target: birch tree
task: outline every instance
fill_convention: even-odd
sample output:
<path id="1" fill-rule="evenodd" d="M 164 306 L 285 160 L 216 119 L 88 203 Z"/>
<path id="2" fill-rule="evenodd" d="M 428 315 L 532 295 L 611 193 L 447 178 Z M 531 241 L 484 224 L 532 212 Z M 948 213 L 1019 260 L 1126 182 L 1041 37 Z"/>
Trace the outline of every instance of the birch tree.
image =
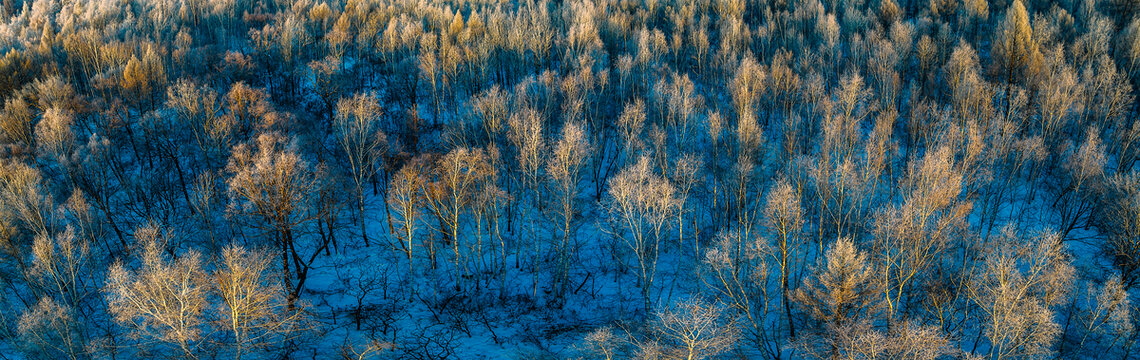
<path id="1" fill-rule="evenodd" d="M 387 149 L 387 139 L 381 128 L 382 109 L 375 94 L 365 94 L 361 93 L 349 98 L 342 98 L 337 104 L 334 125 L 338 143 L 347 163 L 354 190 L 359 229 L 366 246 L 371 246 L 366 227 L 364 186 L 365 182 L 374 177 L 382 165 L 383 156 Z"/>
<path id="2" fill-rule="evenodd" d="M 636 163 L 629 166 L 610 180 L 609 196 L 604 205 L 613 229 L 612 235 L 621 240 L 635 256 L 637 263 L 637 283 L 644 301 L 644 308 L 647 312 L 652 311 L 651 294 L 657 270 L 658 261 L 667 232 L 666 226 L 672 220 L 680 202 L 676 197 L 675 188 L 666 180 L 657 175 L 650 167 L 650 157 L 642 156 Z"/>

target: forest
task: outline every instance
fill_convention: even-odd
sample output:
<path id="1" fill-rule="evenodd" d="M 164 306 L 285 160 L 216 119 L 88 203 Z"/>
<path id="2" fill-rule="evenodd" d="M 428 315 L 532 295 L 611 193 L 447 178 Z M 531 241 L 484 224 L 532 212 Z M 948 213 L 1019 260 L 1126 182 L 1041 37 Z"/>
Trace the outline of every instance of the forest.
<path id="1" fill-rule="evenodd" d="M 1140 359 L 1140 100 L 1140 0 L 0 0 L 0 360 L 206 359 L 760 359 L 895 360 Z"/>

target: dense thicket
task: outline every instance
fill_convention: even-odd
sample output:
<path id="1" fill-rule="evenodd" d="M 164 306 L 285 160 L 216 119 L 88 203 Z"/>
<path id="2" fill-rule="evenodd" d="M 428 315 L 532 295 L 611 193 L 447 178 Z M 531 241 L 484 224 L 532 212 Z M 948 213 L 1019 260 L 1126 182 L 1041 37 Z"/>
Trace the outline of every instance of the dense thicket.
<path id="1" fill-rule="evenodd" d="M 1133 88 L 1140 84 L 1140 3 L 1132 0 L 518 0 L 348 0 L 2 0 L 0 9 L 0 114 L 0 358 L 86 359 L 101 358 L 602 358 L 606 359 L 807 358 L 831 359 L 1050 358 L 1140 359 L 1140 127 Z"/>

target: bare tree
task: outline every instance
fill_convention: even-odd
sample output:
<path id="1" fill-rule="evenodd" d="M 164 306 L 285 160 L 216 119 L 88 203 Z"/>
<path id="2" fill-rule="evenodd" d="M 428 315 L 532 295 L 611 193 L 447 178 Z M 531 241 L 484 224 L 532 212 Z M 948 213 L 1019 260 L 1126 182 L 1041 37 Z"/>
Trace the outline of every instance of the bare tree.
<path id="1" fill-rule="evenodd" d="M 772 237 L 773 244 L 772 248 L 776 263 L 780 271 L 780 281 L 781 299 L 790 337 L 795 338 L 795 328 L 791 310 L 791 295 L 792 289 L 789 282 L 798 251 L 803 239 L 801 235 L 804 226 L 803 211 L 801 204 L 801 194 L 786 179 L 782 179 L 773 185 L 774 189 L 770 191 L 764 211 L 764 217 L 765 225 Z"/>
<path id="2" fill-rule="evenodd" d="M 84 328 L 75 316 L 75 309 L 65 304 L 61 305 L 50 297 L 44 297 L 30 309 L 21 314 L 17 328 L 18 339 L 20 348 L 27 357 L 34 359 L 56 359 L 65 358 L 71 360 L 90 359 L 91 355 L 80 333 Z"/>
<path id="3" fill-rule="evenodd" d="M 222 116 L 222 111 L 217 92 L 211 87 L 200 85 L 191 80 L 182 79 L 167 89 L 167 106 L 173 108 L 179 115 L 192 135 L 194 141 L 207 161 L 208 168 L 213 168 L 211 161 L 223 151 L 228 150 L 231 133 L 235 130 L 232 116 Z"/>
<path id="4" fill-rule="evenodd" d="M 217 175 L 213 172 L 207 171 L 195 178 L 190 191 L 191 195 L 189 205 L 199 216 L 202 222 L 203 227 L 207 232 L 209 249 L 214 250 L 221 248 L 217 243 L 218 231 L 216 227 L 218 223 L 216 217 L 219 203 L 222 202 L 221 197 L 222 190 L 218 188 L 223 186 Z"/>
<path id="5" fill-rule="evenodd" d="M 1039 84 L 1035 86 L 1036 92 L 1035 98 L 1036 112 L 1040 121 L 1034 125 L 1051 145 L 1056 146 L 1061 140 L 1061 131 L 1068 128 L 1072 117 L 1070 115 L 1083 112 L 1082 92 L 1077 73 L 1067 64 L 1064 50 L 1061 46 L 1044 50 L 1043 64 L 1036 75 L 1039 79 Z"/>
<path id="6" fill-rule="evenodd" d="M 435 122 L 440 122 L 441 106 L 443 90 L 439 88 L 446 86 L 448 80 L 447 73 L 442 67 L 439 54 L 437 49 L 440 47 L 437 35 L 429 32 L 423 35 L 420 40 L 422 52 L 418 57 L 419 70 L 422 76 L 428 79 L 431 87 L 430 94 L 433 104 L 433 113 Z"/>
<path id="7" fill-rule="evenodd" d="M 1072 283 L 1074 269 L 1056 233 L 1044 233 L 1037 236 L 1029 237 L 1017 234 L 1012 226 L 1008 226 L 987 249 L 991 249 L 985 256 L 984 263 L 974 281 L 967 288 L 967 294 L 980 312 L 982 324 L 989 347 L 985 353 L 994 359 L 1036 358 L 1053 354 L 1052 346 L 1061 332 L 1061 327 L 1056 321 L 1052 307 L 1059 305 L 1064 301 Z"/>
<path id="8" fill-rule="evenodd" d="M 670 81 L 661 91 L 660 96 L 664 97 L 665 123 L 674 133 L 677 143 L 684 145 L 688 144 L 689 135 L 694 124 L 692 122 L 693 115 L 701 112 L 704 101 L 703 97 L 696 93 L 694 84 L 687 74 L 674 73 L 669 77 Z"/>
<path id="9" fill-rule="evenodd" d="M 903 202 L 897 205 L 889 205 L 880 210 L 875 216 L 872 247 L 873 258 L 877 266 L 876 273 L 888 310 L 888 316 L 893 316 L 905 303 L 913 283 L 935 265 L 942 256 L 942 252 L 950 245 L 952 238 L 963 230 L 972 205 L 969 201 L 960 200 L 963 184 L 963 176 L 959 164 L 955 164 L 955 156 L 949 147 L 942 146 L 910 164 L 906 177 L 901 181 Z"/>
<path id="10" fill-rule="evenodd" d="M 1120 274 L 1120 280 L 1125 288 L 1130 289 L 1140 283 L 1140 173 L 1135 171 L 1131 173 L 1114 175 L 1107 179 L 1104 194 L 1100 197 L 1093 221 L 1106 236 L 1103 252 L 1111 259 L 1114 266 Z"/>
<path id="11" fill-rule="evenodd" d="M 29 147 L 34 147 L 34 114 L 26 101 L 19 97 L 10 97 L 5 100 L 3 109 L 0 113 L 0 132 L 4 136 L 0 137 L 5 143 L 18 144 Z"/>
<path id="12" fill-rule="evenodd" d="M 248 217 L 252 226 L 265 232 L 280 252 L 285 286 L 291 292 L 290 301 L 295 301 L 304 285 L 312 258 L 319 254 L 320 249 L 307 249 L 296 246 L 297 232 L 300 227 L 315 219 L 319 214 L 313 210 L 312 202 L 319 181 L 307 162 L 296 152 L 295 145 L 278 135 L 264 134 L 258 137 L 256 144 L 243 144 L 236 147 L 227 167 L 232 176 L 228 181 L 228 191 L 231 202 L 230 213 Z M 313 252 L 310 257 L 303 249 Z"/>
<path id="13" fill-rule="evenodd" d="M 255 130 L 268 130 L 279 120 L 280 116 L 274 112 L 272 105 L 269 101 L 269 95 L 262 89 L 256 89 L 240 81 L 231 85 L 230 90 L 225 94 L 226 108 L 230 112 L 226 115 L 234 117 L 235 129 L 239 140 L 249 139 L 253 134 Z"/>
<path id="14" fill-rule="evenodd" d="M 1088 129 L 1085 139 L 1079 146 L 1071 146 L 1061 167 L 1064 171 L 1061 176 L 1063 187 L 1058 191 L 1057 198 L 1053 201 L 1054 207 L 1058 212 L 1060 219 L 1059 227 L 1062 238 L 1068 237 L 1069 233 L 1083 222 L 1087 225 L 1089 216 L 1093 211 L 1095 193 L 1102 192 L 1099 188 L 1106 182 L 1104 174 L 1107 162 L 1107 156 L 1105 148 L 1100 139 L 1100 130 L 1094 126 Z"/>
<path id="15" fill-rule="evenodd" d="M 1108 137 L 1108 148 L 1117 155 L 1118 159 L 1123 159 L 1118 166 L 1119 169 L 1130 170 L 1132 161 L 1135 157 L 1133 144 L 1136 137 L 1135 123 L 1125 116 L 1135 101 L 1132 86 L 1128 81 L 1126 74 L 1117 69 L 1117 65 L 1109 55 L 1103 55 L 1097 59 L 1095 67 L 1086 68 L 1085 72 L 1086 83 L 1085 88 L 1089 95 L 1088 104 L 1083 108 L 1091 114 L 1093 123 L 1101 129 L 1115 128 Z M 1088 76 L 1095 68 L 1095 75 Z"/>
<path id="16" fill-rule="evenodd" d="M 508 104 L 508 94 L 497 85 L 493 85 L 490 89 L 484 91 L 478 96 L 473 98 L 471 106 L 481 121 L 481 127 L 487 140 L 491 142 L 497 142 L 498 138 L 506 127 L 510 115 Z"/>
<path id="17" fill-rule="evenodd" d="M 961 42 L 956 45 L 949 58 L 943 67 L 946 76 L 944 78 L 952 94 L 957 87 L 961 85 L 967 75 L 972 72 L 977 72 L 979 64 L 979 59 L 977 53 L 971 45 L 967 42 Z"/>
<path id="18" fill-rule="evenodd" d="M 669 349 L 668 358 L 692 360 L 707 359 L 728 351 L 734 346 L 740 335 L 732 318 L 726 315 L 722 305 L 705 301 L 697 298 L 680 301 L 670 308 L 657 311 L 657 320 L 652 323 L 652 330 L 660 335 L 664 343 Z"/>
<path id="19" fill-rule="evenodd" d="M 836 350 L 831 358 L 866 359 L 933 360 L 956 354 L 951 347 L 949 339 L 935 326 L 924 326 L 914 321 L 909 321 L 886 332 L 873 329 L 867 321 L 861 321 L 854 323 L 827 329 L 836 336 L 826 344 Z M 815 358 L 828 358 L 827 353 L 821 353 L 808 349 L 807 356 Z"/>
<path id="20" fill-rule="evenodd" d="M 0 216 L 10 219 L 24 231 L 28 231 L 37 236 L 50 236 L 58 225 L 55 210 L 55 202 L 39 170 L 25 164 L 16 162 L 0 161 L 0 205 Z"/>
<path id="21" fill-rule="evenodd" d="M 737 138 L 741 156 L 756 160 L 759 149 L 758 145 L 762 139 L 762 131 L 757 121 L 758 106 L 761 101 L 761 96 L 766 90 L 766 83 L 767 73 L 752 57 L 746 57 L 737 69 L 729 85 L 729 89 L 731 93 L 737 116 Z"/>
<path id="22" fill-rule="evenodd" d="M 665 225 L 672 219 L 680 203 L 675 194 L 675 188 L 667 181 L 654 173 L 650 166 L 650 159 L 643 155 L 637 163 L 631 165 L 610 180 L 609 197 L 605 204 L 612 227 L 612 235 L 621 240 L 636 256 L 638 267 L 638 284 L 645 302 L 645 308 L 647 312 L 652 310 L 650 294 L 656 274 L 658 260 L 664 238 Z"/>
<path id="23" fill-rule="evenodd" d="M 213 290 L 220 298 L 219 316 L 217 328 L 226 330 L 232 338 L 233 357 L 240 360 L 245 354 L 260 350 L 268 350 L 272 346 L 283 342 L 304 328 L 304 319 L 300 310 L 289 308 L 287 299 L 289 295 L 279 284 L 279 280 L 271 269 L 272 255 L 264 251 L 248 250 L 238 246 L 231 245 L 223 250 L 219 265 L 212 275 L 214 282 Z"/>
<path id="24" fill-rule="evenodd" d="M 35 130 L 36 144 L 40 153 L 49 157 L 63 164 L 67 162 L 76 146 L 75 139 L 75 134 L 72 128 L 75 122 L 74 115 L 67 109 L 56 107 L 51 107 L 45 112 L 40 122 L 36 124 Z"/>
<path id="25" fill-rule="evenodd" d="M 387 149 L 387 137 L 381 130 L 380 118 L 382 113 L 378 98 L 373 94 L 357 94 L 351 98 L 341 99 L 337 104 L 336 116 L 334 126 L 338 142 L 348 164 L 349 173 L 353 182 L 360 230 L 366 246 L 370 246 L 366 227 L 365 212 L 364 183 L 376 175 L 382 164 L 382 158 Z"/>
<path id="26" fill-rule="evenodd" d="M 54 297 L 68 307 L 77 309 L 88 294 L 86 287 L 87 280 L 85 274 L 91 270 L 87 269 L 90 253 L 90 246 L 86 239 L 76 237 L 75 231 L 71 226 L 67 226 L 63 232 L 49 236 L 37 236 L 32 247 L 32 252 L 35 257 L 30 272 L 38 281 L 38 285 L 43 296 Z"/>
<path id="27" fill-rule="evenodd" d="M 606 326 L 593 331 L 586 335 L 582 345 L 584 351 L 591 355 L 604 360 L 613 360 L 618 358 L 625 340 L 615 334 L 612 327 Z"/>
<path id="28" fill-rule="evenodd" d="M 136 230 L 135 235 L 141 248 L 141 265 L 136 269 L 129 269 L 122 261 L 113 265 L 108 273 L 106 291 L 108 309 L 120 325 L 127 327 L 131 336 L 159 346 L 169 346 L 187 358 L 196 359 L 201 357 L 207 329 L 206 311 L 208 306 L 207 298 L 209 287 L 199 254 L 195 252 L 188 252 L 173 260 L 166 257 L 165 241 L 171 234 L 153 225 Z"/>
<path id="29" fill-rule="evenodd" d="M 542 252 L 541 242 L 537 234 L 538 230 L 536 220 L 528 217 L 528 210 L 534 210 L 540 213 L 544 210 L 540 187 L 541 173 L 547 146 L 545 142 L 543 126 L 544 122 L 542 113 L 532 107 L 526 107 L 510 115 L 509 122 L 508 138 L 514 148 L 517 165 L 517 174 L 514 175 L 523 188 L 519 193 L 519 204 L 525 204 L 521 199 L 529 199 L 529 205 L 520 205 L 520 221 L 525 228 L 531 248 L 531 266 L 535 276 L 532 286 L 533 293 L 537 295 L 537 277 L 539 258 Z"/>
<path id="30" fill-rule="evenodd" d="M 777 341 L 769 346 L 768 342 L 772 340 L 769 327 L 765 320 L 768 313 L 771 297 L 769 290 L 773 279 L 770 271 L 775 252 L 763 238 L 751 236 L 739 230 L 719 232 L 716 238 L 716 244 L 704 252 L 704 263 L 708 268 L 702 279 L 713 292 L 718 300 L 727 305 L 746 320 L 749 327 L 745 329 L 753 341 L 769 355 L 775 356 L 780 353 L 780 345 Z"/>
<path id="31" fill-rule="evenodd" d="M 395 246 L 403 252 L 411 263 L 416 232 L 420 227 L 420 219 L 425 199 L 424 194 L 421 190 L 424 186 L 425 177 L 422 160 L 414 158 L 395 174 L 390 184 L 388 204 L 396 215 L 398 228 L 392 229 L 400 243 Z M 430 257 L 434 260 L 434 243 L 430 241 L 425 241 L 425 247 L 429 252 Z"/>
<path id="32" fill-rule="evenodd" d="M 1119 276 L 1113 274 L 1099 286 L 1089 285 L 1083 299 L 1084 304 L 1075 315 L 1077 324 L 1080 328 L 1079 340 L 1076 335 L 1069 339 L 1061 339 L 1068 341 L 1061 346 L 1065 347 L 1072 342 L 1081 355 L 1108 355 L 1118 350 L 1123 350 L 1122 345 L 1126 344 L 1130 335 L 1134 333 L 1135 329 L 1134 319 L 1136 315 L 1132 301 L 1123 285 Z"/>
<path id="33" fill-rule="evenodd" d="M 637 101 L 625 104 L 623 111 L 617 120 L 617 126 L 620 137 L 622 141 L 622 149 L 624 149 L 624 159 L 623 163 L 631 163 L 636 155 L 638 155 L 645 144 L 642 135 L 645 125 L 646 118 L 644 100 L 638 99 Z"/>
<path id="34" fill-rule="evenodd" d="M 324 57 L 326 58 L 311 61 L 308 66 L 313 75 L 315 93 L 324 105 L 324 112 L 326 121 L 325 126 L 326 131 L 333 131 L 336 126 L 334 123 L 334 113 L 337 112 L 339 105 L 338 99 L 344 86 L 341 59 L 331 56 Z"/>
<path id="35" fill-rule="evenodd" d="M 870 100 L 871 92 L 865 87 L 861 75 L 853 72 L 843 76 L 833 95 L 836 101 L 825 99 L 821 100 L 819 111 L 822 122 L 819 126 L 822 137 L 819 141 L 820 150 L 813 161 L 808 164 L 808 175 L 812 183 L 810 187 L 814 200 L 804 203 L 813 204 L 821 219 L 816 238 L 821 253 L 826 242 L 832 237 L 850 237 L 857 238 L 862 235 L 862 227 L 870 204 L 869 200 L 874 196 L 886 163 L 883 159 L 887 137 L 879 133 L 872 133 L 864 139 L 857 130 L 873 109 L 873 104 Z M 861 141 L 867 156 L 857 156 Z"/>
<path id="36" fill-rule="evenodd" d="M 672 169 L 670 179 L 677 190 L 677 196 L 680 202 L 676 213 L 678 230 L 678 243 L 683 249 L 685 240 L 685 227 L 686 221 L 685 216 L 693 212 L 687 204 L 690 199 L 690 193 L 702 182 L 704 163 L 700 157 L 692 153 L 688 153 L 679 157 L 668 167 Z M 699 237 L 694 235 L 693 242 L 695 252 L 699 257 L 701 253 Z M 691 219 L 694 234 L 699 231 L 698 218 L 694 215 Z"/>
<path id="37" fill-rule="evenodd" d="M 1135 72 L 1140 64 L 1140 19 L 1133 18 L 1125 27 L 1122 32 L 1120 43 L 1117 49 L 1122 53 L 1122 58 L 1127 62 L 1126 73 L 1135 78 Z"/>
<path id="38" fill-rule="evenodd" d="M 455 269 L 463 275 L 467 275 L 461 250 L 461 229 L 465 222 L 463 216 L 469 209 L 477 194 L 478 187 L 482 185 L 489 173 L 489 164 L 482 149 L 459 148 L 451 151 L 437 160 L 432 170 L 432 180 L 423 182 L 422 186 L 426 194 L 426 204 L 440 222 L 440 232 L 453 249 Z"/>
<path id="39" fill-rule="evenodd" d="M 562 233 L 561 241 L 555 246 L 558 259 L 555 274 L 556 293 L 558 298 L 564 297 L 570 282 L 569 275 L 571 264 L 575 257 L 577 244 L 572 242 L 572 225 L 579 212 L 577 199 L 578 195 L 578 185 L 581 179 L 581 168 L 591 150 L 581 125 L 574 123 L 568 123 L 563 126 L 561 139 L 553 146 L 551 155 L 547 161 L 547 173 L 553 186 L 555 201 L 554 211 L 557 216 L 559 229 Z"/>

